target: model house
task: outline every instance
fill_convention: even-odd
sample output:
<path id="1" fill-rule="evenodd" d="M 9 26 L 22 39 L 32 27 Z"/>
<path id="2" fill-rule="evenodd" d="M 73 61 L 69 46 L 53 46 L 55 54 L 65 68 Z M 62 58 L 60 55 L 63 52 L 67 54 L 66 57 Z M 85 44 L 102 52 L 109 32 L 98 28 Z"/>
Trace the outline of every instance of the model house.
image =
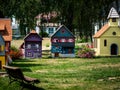
<path id="1" fill-rule="evenodd" d="M 11 24 L 11 20 L 9 19 L 0 19 L 0 33 L 2 36 L 5 42 L 5 48 L 6 52 L 9 52 L 12 39 L 12 33 Z"/>
<path id="2" fill-rule="evenodd" d="M 4 65 L 8 63 L 7 55 L 9 54 L 10 50 L 11 43 L 12 39 L 12 34 L 11 23 L 11 19 L 1 18 L 0 19 L 0 66 L 1 68 L 3 64 Z"/>
<path id="3" fill-rule="evenodd" d="M 33 30 L 27 35 L 26 36 L 24 39 L 24 42 L 21 46 L 23 50 L 24 48 L 24 51 L 22 50 L 25 58 L 40 58 L 42 55 L 42 38 L 37 34 L 35 30 Z"/>
<path id="4" fill-rule="evenodd" d="M 109 12 L 108 16 L 107 20 L 108 18 L 108 23 L 103 26 L 93 37 L 94 37 L 94 48 L 96 52 L 96 55 L 99 56 L 115 56 L 120 55 L 120 19 L 119 15 L 115 9 L 116 8 L 111 8 L 110 12 Z"/>
<path id="5" fill-rule="evenodd" d="M 57 29 L 57 30 L 51 37 L 51 49 L 52 57 L 75 57 L 74 49 L 75 45 L 75 37 L 74 36 L 66 26 L 62 25 Z"/>
<path id="6" fill-rule="evenodd" d="M 0 70 L 2 67 L 2 65 L 5 65 L 5 42 L 1 34 L 0 36 Z"/>

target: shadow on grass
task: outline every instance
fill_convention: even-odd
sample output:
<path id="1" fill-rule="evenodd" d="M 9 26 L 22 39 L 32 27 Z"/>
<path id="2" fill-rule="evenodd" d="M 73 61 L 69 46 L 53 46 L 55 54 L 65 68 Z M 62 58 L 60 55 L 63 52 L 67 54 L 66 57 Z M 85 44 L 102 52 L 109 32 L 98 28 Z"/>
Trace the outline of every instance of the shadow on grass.
<path id="1" fill-rule="evenodd" d="M 44 88 L 33 86 L 35 85 L 25 84 L 20 85 L 23 87 L 21 90 L 29 89 L 30 90 L 46 90 Z"/>
<path id="2" fill-rule="evenodd" d="M 24 63 L 18 63 L 20 64 L 13 63 L 15 64 L 11 64 L 11 66 L 23 67 L 27 67 L 40 66 L 47 66 L 44 64 L 36 64 L 28 63 L 30 64 Z"/>

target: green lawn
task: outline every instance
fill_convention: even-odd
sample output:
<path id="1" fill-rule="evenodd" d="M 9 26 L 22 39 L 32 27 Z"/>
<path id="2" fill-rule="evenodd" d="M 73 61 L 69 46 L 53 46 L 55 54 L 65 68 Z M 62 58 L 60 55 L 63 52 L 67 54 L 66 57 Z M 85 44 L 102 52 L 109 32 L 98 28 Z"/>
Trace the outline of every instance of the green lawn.
<path id="1" fill-rule="evenodd" d="M 40 79 L 41 83 L 34 85 L 37 87 L 27 87 L 23 89 L 26 90 L 120 90 L 120 59 L 119 57 L 115 57 L 113 58 L 101 58 L 89 59 L 71 58 L 52 58 L 48 59 L 42 58 L 43 59 L 24 60 L 18 60 L 13 62 L 12 65 L 12 66 L 16 66 L 20 67 L 23 71 L 25 75 L 32 77 L 34 77 Z M 10 85 L 8 85 L 8 81 L 9 81 L 8 77 L 0 77 L 0 90 L 20 90 L 21 86 L 20 87 L 19 83 L 13 83 Z"/>

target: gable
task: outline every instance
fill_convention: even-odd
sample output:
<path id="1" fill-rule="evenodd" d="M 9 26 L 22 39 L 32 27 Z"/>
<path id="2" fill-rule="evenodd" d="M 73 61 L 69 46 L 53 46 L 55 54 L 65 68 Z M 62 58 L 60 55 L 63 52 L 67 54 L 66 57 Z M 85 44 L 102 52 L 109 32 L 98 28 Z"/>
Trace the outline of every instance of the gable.
<path id="1" fill-rule="evenodd" d="M 63 25 L 61 26 L 60 26 L 52 36 L 52 38 L 55 37 L 74 37 L 74 35 L 70 32 L 68 28 Z"/>
<path id="2" fill-rule="evenodd" d="M 118 27 L 111 27 L 101 36 L 104 37 L 119 37 L 120 35 L 120 28 Z"/>
<path id="3" fill-rule="evenodd" d="M 36 33 L 31 33 L 23 40 L 28 41 L 42 41 L 42 38 Z"/>

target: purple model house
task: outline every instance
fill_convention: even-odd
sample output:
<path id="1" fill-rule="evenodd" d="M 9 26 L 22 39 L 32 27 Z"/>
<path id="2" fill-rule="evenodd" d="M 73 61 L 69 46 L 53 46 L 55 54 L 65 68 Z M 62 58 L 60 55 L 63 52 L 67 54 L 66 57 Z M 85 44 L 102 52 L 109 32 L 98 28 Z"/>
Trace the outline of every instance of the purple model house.
<path id="1" fill-rule="evenodd" d="M 34 31 L 36 30 L 32 30 L 24 39 L 24 46 L 23 44 L 24 48 L 24 57 L 27 58 L 40 58 L 42 55 L 42 38 Z"/>

